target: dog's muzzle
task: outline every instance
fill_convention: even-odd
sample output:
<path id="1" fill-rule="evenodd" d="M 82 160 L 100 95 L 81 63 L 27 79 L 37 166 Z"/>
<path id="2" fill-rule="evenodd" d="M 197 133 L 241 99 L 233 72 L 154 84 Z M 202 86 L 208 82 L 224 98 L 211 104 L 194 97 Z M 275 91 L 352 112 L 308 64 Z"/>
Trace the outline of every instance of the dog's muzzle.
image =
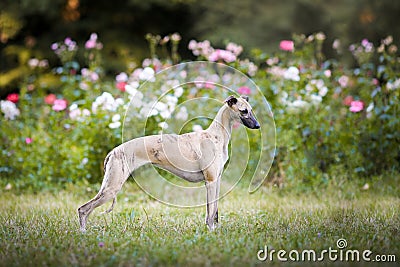
<path id="1" fill-rule="evenodd" d="M 260 125 L 258 121 L 253 118 L 241 118 L 243 117 L 240 118 L 243 124 L 244 125 L 250 129 L 259 129 L 260 127 Z"/>

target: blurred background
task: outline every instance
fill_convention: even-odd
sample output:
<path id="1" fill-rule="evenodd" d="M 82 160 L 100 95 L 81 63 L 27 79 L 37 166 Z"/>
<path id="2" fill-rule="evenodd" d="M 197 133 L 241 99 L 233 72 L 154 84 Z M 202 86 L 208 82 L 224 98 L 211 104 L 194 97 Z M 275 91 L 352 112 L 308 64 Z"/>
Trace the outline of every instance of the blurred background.
<path id="1" fill-rule="evenodd" d="M 400 2 L 395 0 L 356 0 L 352 1 L 338 0 L 302 0 L 298 1 L 282 0 L 278 1 L 270 0 L 224 0 L 220 1 L 204 0 L 116 0 L 110 1 L 86 0 L 2 0 L 0 6 L 0 97 L 9 93 L 23 75 L 22 65 L 26 65 L 26 60 L 32 57 L 48 58 L 52 66 L 58 60 L 48 45 L 69 36 L 78 42 L 86 41 L 92 32 L 97 32 L 104 45 L 105 72 L 112 75 L 126 68 L 127 63 L 134 61 L 138 62 L 149 55 L 148 47 L 144 36 L 148 33 L 166 35 L 177 31 L 182 37 L 178 53 L 185 59 L 192 59 L 187 47 L 189 39 L 210 40 L 214 46 L 222 46 L 231 40 L 244 46 L 245 53 L 256 47 L 270 53 L 278 50 L 280 39 L 290 39 L 293 33 L 306 34 L 322 31 L 328 36 L 324 51 L 328 58 L 333 55 L 332 48 L 328 46 L 338 37 L 344 46 L 366 38 L 376 44 L 383 38 L 391 34 L 394 38 L 394 42 L 398 45 L 400 34 L 397 18 L 400 13 Z M 349 52 L 348 63 L 352 64 L 352 59 Z"/>

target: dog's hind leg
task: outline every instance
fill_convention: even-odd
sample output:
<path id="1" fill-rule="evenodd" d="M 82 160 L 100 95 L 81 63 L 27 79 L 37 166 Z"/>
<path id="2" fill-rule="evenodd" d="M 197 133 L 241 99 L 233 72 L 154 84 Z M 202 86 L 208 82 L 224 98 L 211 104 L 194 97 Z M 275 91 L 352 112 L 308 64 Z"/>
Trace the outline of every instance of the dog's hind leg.
<path id="1" fill-rule="evenodd" d="M 91 212 L 96 208 L 100 206 L 110 200 L 114 198 L 110 211 L 111 211 L 114 206 L 117 193 L 121 190 L 122 186 L 125 182 L 129 176 L 131 171 L 129 167 L 132 164 L 127 164 L 124 155 L 123 150 L 119 149 L 115 149 L 109 153 L 105 160 L 104 169 L 105 167 L 105 173 L 103 181 L 100 189 L 97 195 L 92 199 L 80 207 L 78 210 L 80 224 L 80 228 L 83 233 L 86 229 L 86 225 L 87 219 Z"/>

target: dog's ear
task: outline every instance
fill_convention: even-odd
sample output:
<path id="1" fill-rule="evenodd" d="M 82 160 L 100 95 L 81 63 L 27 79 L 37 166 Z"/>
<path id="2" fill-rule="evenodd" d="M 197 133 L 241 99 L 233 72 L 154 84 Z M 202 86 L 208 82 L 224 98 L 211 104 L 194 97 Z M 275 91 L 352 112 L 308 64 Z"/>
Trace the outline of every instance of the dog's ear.
<path id="1" fill-rule="evenodd" d="M 248 102 L 249 101 L 249 97 L 246 95 L 241 95 L 241 99 L 242 98 Z"/>
<path id="2" fill-rule="evenodd" d="M 225 101 L 225 103 L 227 103 L 229 107 L 232 107 L 232 105 L 236 104 L 238 100 L 232 95 L 228 97 Z"/>

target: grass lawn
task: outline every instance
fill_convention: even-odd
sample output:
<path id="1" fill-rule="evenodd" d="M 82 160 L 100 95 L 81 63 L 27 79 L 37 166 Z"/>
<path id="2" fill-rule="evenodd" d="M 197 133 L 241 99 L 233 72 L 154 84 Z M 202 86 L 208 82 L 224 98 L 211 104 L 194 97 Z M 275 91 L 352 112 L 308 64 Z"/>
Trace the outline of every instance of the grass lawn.
<path id="1" fill-rule="evenodd" d="M 295 190 L 264 187 L 251 195 L 239 186 L 231 193 L 220 201 L 219 211 L 220 217 L 220 226 L 213 232 L 209 232 L 204 224 L 205 208 L 176 208 L 165 205 L 151 199 L 132 183 L 125 186 L 112 213 L 100 215 L 109 205 L 105 205 L 96 210 L 89 219 L 87 233 L 83 234 L 79 233 L 76 209 L 96 193 L 86 191 L 81 187 L 73 187 L 57 193 L 29 194 L 16 195 L 10 192 L 3 192 L 0 196 L 0 266 L 184 266 L 231 266 L 282 265 L 275 256 L 274 261 L 261 262 L 257 258 L 257 252 L 266 246 L 270 249 L 291 251 L 316 249 L 317 253 L 330 247 L 337 250 L 336 241 L 340 238 L 346 239 L 348 245 L 345 249 L 372 250 L 371 260 L 376 254 L 396 255 L 396 263 L 371 263 L 367 266 L 396 266 L 400 261 L 400 202 L 398 186 L 399 177 L 395 177 L 392 187 L 383 188 L 381 181 L 371 182 L 369 190 L 362 190 L 360 185 L 344 185 L 337 184 L 328 188 L 301 193 Z M 342 266 L 347 264 L 365 266 L 366 262 L 352 263 L 340 262 L 332 263 L 326 255 L 324 265 Z M 304 266 L 310 266 L 311 262 L 306 262 Z M 298 266 L 299 262 L 290 265 Z"/>

